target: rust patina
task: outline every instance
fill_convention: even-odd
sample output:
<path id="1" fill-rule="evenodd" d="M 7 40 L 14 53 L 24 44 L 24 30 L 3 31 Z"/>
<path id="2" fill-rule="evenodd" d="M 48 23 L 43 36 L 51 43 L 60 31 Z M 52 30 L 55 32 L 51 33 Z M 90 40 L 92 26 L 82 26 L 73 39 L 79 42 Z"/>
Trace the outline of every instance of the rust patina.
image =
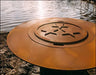
<path id="1" fill-rule="evenodd" d="M 8 46 L 15 55 L 16 53 L 16 55 L 24 60 L 33 64 L 48 68 L 63 70 L 80 70 L 87 69 L 91 68 L 96 67 L 95 62 L 95 45 L 96 47 L 95 42 L 96 37 L 95 32 L 95 24 L 90 22 L 85 21 L 77 19 L 67 18 L 48 18 L 46 19 L 31 21 L 26 22 L 16 27 L 11 31 L 10 32 L 7 38 L 7 42 Z"/>

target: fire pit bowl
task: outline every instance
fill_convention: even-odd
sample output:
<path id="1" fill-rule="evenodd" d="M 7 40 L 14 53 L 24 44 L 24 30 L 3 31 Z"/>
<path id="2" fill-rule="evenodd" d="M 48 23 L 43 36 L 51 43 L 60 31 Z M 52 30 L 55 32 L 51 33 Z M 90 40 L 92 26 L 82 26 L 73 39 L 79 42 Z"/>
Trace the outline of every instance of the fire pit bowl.
<path id="1" fill-rule="evenodd" d="M 96 67 L 95 62 L 95 50 L 95 41 L 96 37 L 95 32 L 95 24 L 90 22 L 85 21 L 77 19 L 67 18 L 46 18 L 48 19 L 43 19 L 39 20 L 31 21 L 26 22 L 16 27 L 11 31 L 10 32 L 7 38 L 7 42 L 8 46 L 14 54 L 21 58 L 22 59 L 33 64 L 41 66 L 45 68 L 53 69 L 62 71 L 66 70 L 68 71 L 73 70 L 71 71 L 79 70 L 83 70 L 92 68 Z M 71 74 L 74 75 L 76 74 Z M 47 75 L 46 73 L 45 75 Z"/>

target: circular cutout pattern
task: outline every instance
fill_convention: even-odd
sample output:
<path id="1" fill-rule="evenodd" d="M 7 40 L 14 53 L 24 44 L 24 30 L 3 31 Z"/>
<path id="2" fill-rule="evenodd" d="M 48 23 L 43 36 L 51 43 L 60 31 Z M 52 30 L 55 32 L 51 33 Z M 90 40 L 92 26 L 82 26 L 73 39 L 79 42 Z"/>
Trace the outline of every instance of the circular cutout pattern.
<path id="1" fill-rule="evenodd" d="M 80 27 L 74 24 L 63 22 L 51 22 L 53 23 L 49 23 L 41 25 L 39 25 L 34 31 L 33 28 L 29 31 L 29 37 L 36 42 L 37 42 L 44 45 L 51 46 L 55 46 L 53 47 L 57 46 L 61 46 L 59 47 L 66 45 L 71 45 L 76 44 L 82 42 L 88 38 L 88 32 L 84 30 Z M 33 36 L 35 36 L 35 40 L 34 37 Z M 39 40 L 36 40 L 37 39 Z M 52 45 L 49 45 L 50 44 Z"/>
<path id="2" fill-rule="evenodd" d="M 26 61 L 31 63 L 37 65 L 44 67 L 53 69 L 66 70 L 80 70 L 87 69 L 91 68 L 96 67 L 95 62 L 95 38 L 95 24 L 93 23 L 81 20 L 74 19 L 68 18 L 47 18 L 49 19 L 45 19 L 36 21 L 30 21 L 26 23 L 24 23 L 19 26 L 18 26 L 15 28 L 8 34 L 7 41 L 8 46 L 12 51 L 14 53 L 19 57 Z M 74 63 L 76 64 L 71 64 Z"/>

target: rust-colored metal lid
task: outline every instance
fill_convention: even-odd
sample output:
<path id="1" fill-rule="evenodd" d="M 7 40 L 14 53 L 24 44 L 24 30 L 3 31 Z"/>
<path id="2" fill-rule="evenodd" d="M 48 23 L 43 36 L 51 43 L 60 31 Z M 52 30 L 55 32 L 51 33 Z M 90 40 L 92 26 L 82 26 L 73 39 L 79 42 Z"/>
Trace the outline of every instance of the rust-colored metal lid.
<path id="1" fill-rule="evenodd" d="M 95 45 L 96 47 L 95 42 L 96 37 L 95 34 L 95 24 L 93 23 L 81 20 L 69 18 L 49 18 L 40 20 L 33 21 L 29 21 L 22 24 L 13 29 L 9 34 L 7 38 L 7 41 L 8 45 L 12 52 L 22 59 L 27 61 L 33 64 L 34 64 L 45 67 L 54 69 L 65 70 L 78 70 L 87 69 L 91 68 L 96 67 L 95 62 Z"/>

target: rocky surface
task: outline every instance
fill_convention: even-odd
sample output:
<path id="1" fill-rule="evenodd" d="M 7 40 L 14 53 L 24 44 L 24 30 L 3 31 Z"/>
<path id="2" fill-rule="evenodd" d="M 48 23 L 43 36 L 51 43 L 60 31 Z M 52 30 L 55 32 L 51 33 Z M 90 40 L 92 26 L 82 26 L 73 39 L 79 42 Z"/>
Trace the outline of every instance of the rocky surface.
<path id="1" fill-rule="evenodd" d="M 8 33 L 3 33 L 1 34 L 0 35 L 0 75 L 41 75 L 39 74 L 40 72 L 40 68 L 37 66 L 29 63 L 21 59 L 13 54 L 9 49 L 6 43 L 6 38 Z M 88 74 L 92 75 L 96 75 L 96 71 L 95 73 L 96 69 L 91 69 L 87 71 L 90 73 Z"/>
<path id="2" fill-rule="evenodd" d="M 0 34 L 0 75 L 39 75 L 40 70 L 39 67 L 29 63 L 25 61 L 24 61 L 18 57 L 13 54 L 9 49 L 6 43 L 6 37 L 8 33 L 2 33 L 4 34 Z"/>

